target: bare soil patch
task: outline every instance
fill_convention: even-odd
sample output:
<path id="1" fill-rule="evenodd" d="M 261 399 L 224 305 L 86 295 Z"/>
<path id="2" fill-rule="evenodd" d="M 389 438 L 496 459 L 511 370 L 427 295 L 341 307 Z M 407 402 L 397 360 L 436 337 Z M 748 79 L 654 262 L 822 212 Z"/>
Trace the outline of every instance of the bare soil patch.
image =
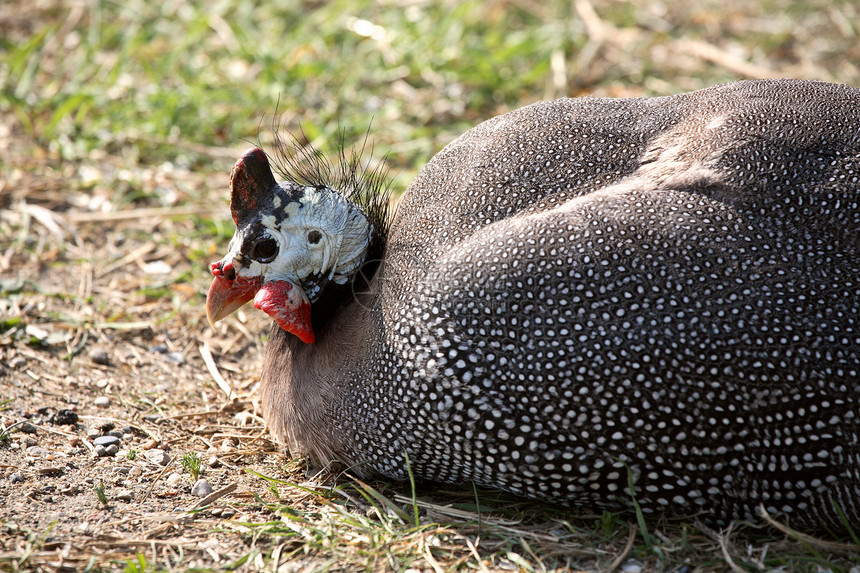
<path id="1" fill-rule="evenodd" d="M 183 566 L 224 563 L 224 556 L 247 555 L 254 542 L 241 534 L 240 522 L 266 520 L 265 501 L 273 497 L 267 483 L 245 469 L 288 480 L 301 479 L 269 440 L 253 403 L 267 322 L 249 314 L 245 323 L 233 321 L 213 333 L 201 313 L 207 279 L 197 260 L 189 260 L 187 249 L 208 249 L 206 244 L 196 244 L 188 211 L 207 212 L 204 206 L 180 209 L 143 206 L 112 218 L 109 211 L 81 211 L 76 202 L 98 200 L 100 193 L 78 193 L 62 188 L 55 171 L 44 167 L 45 178 L 23 174 L 3 214 L 4 268 L 13 270 L 2 283 L 0 361 L 3 406 L 0 421 L 4 439 L 0 445 L 0 540 L 1 562 L 37 560 L 58 569 L 108 563 L 135 557 L 138 552 L 163 556 L 168 564 L 181 554 Z M 216 490 L 235 485 L 234 489 L 196 511 L 202 499 L 191 494 L 193 482 L 181 459 L 192 452 L 202 461 L 202 477 Z M 212 354 L 218 371 L 237 395 L 232 401 L 216 383 L 200 352 Z M 114 450 L 100 451 L 97 438 L 112 435 L 118 438 Z M 96 490 L 102 486 L 107 504 L 100 502 Z M 185 173 L 185 183 L 201 183 Z M 164 453 L 161 463 L 155 461 L 158 450 Z M 308 496 L 296 489 L 296 498 Z"/>

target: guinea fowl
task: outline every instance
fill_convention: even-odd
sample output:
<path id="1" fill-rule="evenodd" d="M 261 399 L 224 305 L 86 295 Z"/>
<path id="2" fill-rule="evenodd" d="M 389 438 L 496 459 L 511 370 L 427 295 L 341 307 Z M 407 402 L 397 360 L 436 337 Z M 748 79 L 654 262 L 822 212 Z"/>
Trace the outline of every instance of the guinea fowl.
<path id="1" fill-rule="evenodd" d="M 262 407 L 271 432 L 295 455 L 345 463 L 357 472 L 406 479 L 408 462 L 414 475 L 442 482 L 471 482 L 561 504 L 623 510 L 637 503 L 646 515 L 696 516 L 713 525 L 756 516 L 760 505 L 795 528 L 843 530 L 845 523 L 860 525 L 860 208 L 860 89 L 826 83 L 771 80 L 740 82 L 674 96 L 638 99 L 565 99 L 528 106 L 482 123 L 451 143 L 430 161 L 406 192 L 393 216 L 387 216 L 387 193 L 354 169 L 282 169 L 286 181 L 277 184 L 263 151 L 250 149 L 233 168 L 231 210 L 237 229 L 226 256 L 214 265 L 206 311 L 213 324 L 249 300 L 275 320 L 262 377 Z"/>

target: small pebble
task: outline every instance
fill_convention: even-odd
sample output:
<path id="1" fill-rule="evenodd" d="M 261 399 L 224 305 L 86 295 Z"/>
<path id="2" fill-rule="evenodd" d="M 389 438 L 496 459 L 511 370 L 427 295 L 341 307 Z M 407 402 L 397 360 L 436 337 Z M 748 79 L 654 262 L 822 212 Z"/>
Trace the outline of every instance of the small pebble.
<path id="1" fill-rule="evenodd" d="M 99 396 L 93 401 L 94 405 L 101 407 L 106 407 L 110 405 L 110 398 L 107 396 Z"/>
<path id="2" fill-rule="evenodd" d="M 212 493 L 213 489 L 207 480 L 200 478 L 194 485 L 191 490 L 191 494 L 198 497 L 204 497 Z"/>
<path id="3" fill-rule="evenodd" d="M 643 569 L 642 564 L 634 560 L 628 560 L 622 565 L 621 570 L 624 573 L 641 573 Z"/>
<path id="4" fill-rule="evenodd" d="M 122 438 L 123 434 L 123 432 L 119 430 L 113 429 L 115 430 L 111 430 L 106 434 L 117 438 Z"/>
<path id="5" fill-rule="evenodd" d="M 148 350 L 152 353 L 158 353 L 162 354 L 168 352 L 168 347 L 165 345 L 157 345 L 152 347 Z"/>
<path id="6" fill-rule="evenodd" d="M 221 512 L 221 517 L 226 518 L 232 517 L 232 516 L 236 514 L 236 510 L 229 508 L 224 508 Z"/>
<path id="7" fill-rule="evenodd" d="M 99 429 L 95 428 L 91 428 L 87 430 L 86 435 L 88 439 L 93 440 L 101 436 L 101 432 Z"/>
<path id="8" fill-rule="evenodd" d="M 15 472 L 8 476 L 9 481 L 14 484 L 15 483 L 22 483 L 24 480 L 22 474 Z"/>
<path id="9" fill-rule="evenodd" d="M 144 443 L 145 444 L 141 447 L 145 450 L 150 450 L 154 448 L 157 448 L 158 444 L 158 443 L 155 439 L 151 439 Z"/>
<path id="10" fill-rule="evenodd" d="M 38 457 L 42 457 L 46 456 L 48 452 L 43 447 L 39 446 L 31 446 L 26 449 L 27 454 L 31 456 Z"/>
<path id="11" fill-rule="evenodd" d="M 185 364 L 185 359 L 184 355 L 180 352 L 169 352 L 164 355 L 167 361 L 176 364 Z"/>
<path id="12" fill-rule="evenodd" d="M 100 445 L 96 446 L 95 446 L 94 450 L 97 457 L 108 457 L 108 454 L 105 446 Z"/>
<path id="13" fill-rule="evenodd" d="M 132 466 L 134 467 L 130 468 L 129 473 L 128 472 L 129 477 L 138 477 L 142 475 L 142 469 L 138 466 Z"/>
<path id="14" fill-rule="evenodd" d="M 25 434 L 37 434 L 38 432 L 37 428 L 33 424 L 29 422 L 23 422 L 19 428 L 19 431 Z"/>
<path id="15" fill-rule="evenodd" d="M 213 468 L 217 468 L 221 466 L 221 461 L 214 455 L 209 458 L 208 463 L 209 467 Z"/>
<path id="16" fill-rule="evenodd" d="M 57 412 L 51 419 L 52 423 L 56 425 L 72 425 L 76 424 L 79 420 L 78 414 L 74 411 L 69 409 L 62 409 Z"/>
<path id="17" fill-rule="evenodd" d="M 78 446 L 80 442 L 80 438 L 77 436 L 70 436 L 68 440 L 70 445 L 74 447 Z"/>
<path id="18" fill-rule="evenodd" d="M 144 456 L 151 462 L 162 466 L 166 466 L 170 462 L 170 458 L 163 450 L 159 449 L 152 449 L 145 451 Z"/>
<path id="19" fill-rule="evenodd" d="M 122 440 L 124 440 L 128 441 L 133 439 L 134 437 L 132 433 L 123 433 L 121 437 Z"/>
<path id="20" fill-rule="evenodd" d="M 101 347 L 95 347 L 88 353 L 91 360 L 97 364 L 104 365 L 110 365 L 110 358 L 109 354 L 105 348 Z"/>
<path id="21" fill-rule="evenodd" d="M 9 366 L 13 369 L 17 369 L 21 368 L 27 364 L 27 359 L 21 356 L 17 356 L 9 361 Z"/>
<path id="22" fill-rule="evenodd" d="M 112 445 L 121 443 L 118 437 L 110 435 L 105 436 L 99 436 L 93 440 L 93 444 L 97 446 L 99 445 L 106 446 Z"/>
<path id="23" fill-rule="evenodd" d="M 113 471 L 118 474 L 124 475 L 128 475 L 130 472 L 130 468 L 119 466 L 121 467 L 115 467 Z"/>
<path id="24" fill-rule="evenodd" d="M 64 472 L 63 468 L 59 467 L 53 467 L 49 466 L 47 467 L 41 467 L 36 470 L 38 475 L 49 476 L 58 476 L 63 474 Z"/>
<path id="25" fill-rule="evenodd" d="M 65 484 L 60 487 L 59 492 L 66 495 L 74 495 L 80 491 L 80 484 Z"/>
<path id="26" fill-rule="evenodd" d="M 34 438 L 30 436 L 27 436 L 24 440 L 24 446 L 28 448 L 33 446 L 38 445 L 38 441 Z"/>
<path id="27" fill-rule="evenodd" d="M 177 473 L 172 473 L 167 477 L 166 482 L 169 487 L 177 487 L 182 478 L 181 474 Z"/>
<path id="28" fill-rule="evenodd" d="M 119 491 L 113 496 L 116 500 L 121 501 L 128 502 L 132 501 L 133 497 L 132 490 L 124 489 Z"/>
<path id="29" fill-rule="evenodd" d="M 105 449 L 108 456 L 112 457 L 116 455 L 119 449 L 117 445 L 115 444 L 110 444 L 112 445 L 108 445 Z"/>

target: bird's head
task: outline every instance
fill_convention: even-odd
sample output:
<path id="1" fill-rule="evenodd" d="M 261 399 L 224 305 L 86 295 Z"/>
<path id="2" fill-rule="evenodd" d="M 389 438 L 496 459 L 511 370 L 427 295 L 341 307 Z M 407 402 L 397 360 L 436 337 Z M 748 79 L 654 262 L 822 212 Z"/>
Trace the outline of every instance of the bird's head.
<path id="1" fill-rule="evenodd" d="M 311 317 L 312 306 L 329 285 L 344 285 L 351 281 L 366 260 L 378 231 L 364 210 L 342 193 L 322 184 L 309 184 L 287 181 L 277 182 L 265 153 L 258 147 L 246 152 L 235 164 L 231 177 L 231 215 L 237 227 L 225 257 L 210 266 L 214 277 L 207 296 L 207 317 L 212 325 L 252 299 L 255 307 L 270 315 L 282 329 L 295 335 L 305 343 L 316 342 Z"/>

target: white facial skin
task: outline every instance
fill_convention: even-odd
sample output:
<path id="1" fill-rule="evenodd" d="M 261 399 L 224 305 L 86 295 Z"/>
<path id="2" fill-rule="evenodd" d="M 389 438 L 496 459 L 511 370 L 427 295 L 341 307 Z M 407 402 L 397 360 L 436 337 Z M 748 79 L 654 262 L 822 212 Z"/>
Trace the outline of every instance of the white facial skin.
<path id="1" fill-rule="evenodd" d="M 363 262 L 364 256 L 371 239 L 372 229 L 368 219 L 360 209 L 348 201 L 339 193 L 307 187 L 301 200 L 281 206 L 282 198 L 274 196 L 272 207 L 275 214 L 266 215 L 261 221 L 266 230 L 262 233 L 275 241 L 278 249 L 277 255 L 270 262 L 264 263 L 253 259 L 252 253 L 246 252 L 250 265 L 236 268 L 239 275 L 245 277 L 263 277 L 263 282 L 286 280 L 302 287 L 306 279 L 322 276 L 339 284 L 345 284 Z M 237 260 L 247 229 L 238 230 L 230 242 L 227 260 Z M 312 302 L 319 293 L 319 285 L 307 285 L 306 295 Z"/>

